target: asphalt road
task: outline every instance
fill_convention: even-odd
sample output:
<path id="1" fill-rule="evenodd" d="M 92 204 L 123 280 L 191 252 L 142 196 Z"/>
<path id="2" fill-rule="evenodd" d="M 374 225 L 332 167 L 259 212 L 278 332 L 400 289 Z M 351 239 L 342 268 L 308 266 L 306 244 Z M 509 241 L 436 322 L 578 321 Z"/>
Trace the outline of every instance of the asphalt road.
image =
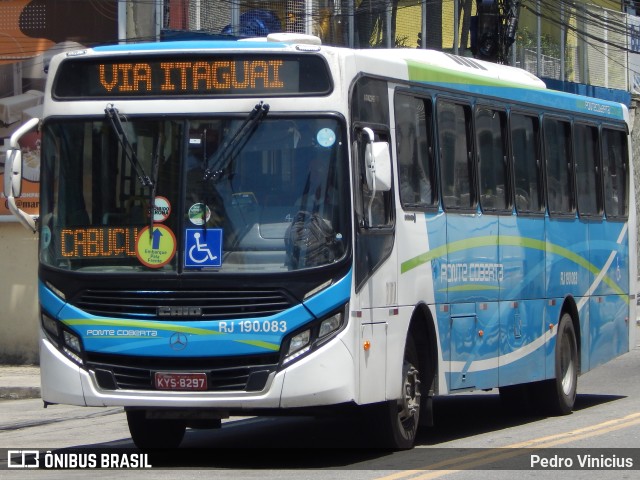
<path id="1" fill-rule="evenodd" d="M 640 477 L 640 347 L 631 352 L 580 377 L 575 411 L 569 416 L 551 417 L 505 412 L 496 391 L 473 393 L 435 399 L 435 427 L 420 430 L 414 450 L 394 452 L 372 448 L 362 424 L 346 419 L 301 417 L 231 418 L 218 430 L 188 430 L 181 447 L 178 451 L 153 452 L 148 460 L 154 468 L 146 470 L 93 470 L 91 478 L 199 478 L 270 479 L 293 478 L 366 480 L 423 480 L 445 476 L 457 479 L 534 478 L 581 478 L 615 479 Z M 128 452 L 136 452 L 130 439 L 123 410 L 119 408 L 84 408 L 57 405 L 44 409 L 39 399 L 0 401 L 0 478 L 86 478 L 87 471 L 6 469 L 6 449 L 39 449 L 57 452 L 64 448 L 101 449 L 124 449 Z M 550 464 L 571 461 L 571 468 L 557 469 Z M 596 469 L 578 468 L 581 461 L 595 465 Z M 623 462 L 621 469 L 612 468 L 616 461 Z"/>

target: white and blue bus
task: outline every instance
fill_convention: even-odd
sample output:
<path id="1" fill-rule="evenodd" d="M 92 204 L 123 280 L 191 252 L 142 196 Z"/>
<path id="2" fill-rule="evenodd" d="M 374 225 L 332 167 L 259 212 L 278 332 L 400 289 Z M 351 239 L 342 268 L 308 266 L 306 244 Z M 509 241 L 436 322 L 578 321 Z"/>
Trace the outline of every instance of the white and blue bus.
<path id="1" fill-rule="evenodd" d="M 179 446 L 187 428 L 216 428 L 227 416 L 314 413 L 359 407 L 388 447 L 411 448 L 418 426 L 433 423 L 433 396 L 497 388 L 508 405 L 525 398 L 555 414 L 568 414 L 574 406 L 578 376 L 630 350 L 635 316 L 636 220 L 627 108 L 621 104 L 547 90 L 541 81 L 523 70 L 425 50 L 354 50 L 322 46 L 311 37 L 278 35 L 261 40 L 230 42 L 201 41 L 105 46 L 57 55 L 50 63 L 42 118 L 15 133 L 6 166 L 5 196 L 11 209 L 39 233 L 40 354 L 43 402 L 93 406 L 124 406 L 133 440 L 141 448 Z M 41 208 L 38 223 L 17 209 L 22 164 L 18 141 L 37 122 L 41 137 Z"/>

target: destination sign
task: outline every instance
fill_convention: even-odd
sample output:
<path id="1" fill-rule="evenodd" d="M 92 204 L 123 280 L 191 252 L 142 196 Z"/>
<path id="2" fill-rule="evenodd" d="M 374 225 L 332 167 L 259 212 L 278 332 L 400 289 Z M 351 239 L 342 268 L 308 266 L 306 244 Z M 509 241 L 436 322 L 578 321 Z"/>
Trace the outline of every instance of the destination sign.
<path id="1" fill-rule="evenodd" d="M 123 258 L 136 256 L 136 239 L 140 229 L 136 227 L 83 227 L 81 228 L 64 228 L 59 231 L 59 240 L 60 256 L 64 258 L 73 259 L 102 258 Z"/>
<path id="2" fill-rule="evenodd" d="M 165 54 L 140 57 L 119 57 L 70 58 L 61 63 L 55 78 L 53 90 L 54 97 L 61 99 L 137 97 L 229 96 L 238 96 L 324 95 L 329 93 L 332 87 L 326 64 L 321 57 L 313 55 L 207 55 L 174 55 L 170 57 Z"/>

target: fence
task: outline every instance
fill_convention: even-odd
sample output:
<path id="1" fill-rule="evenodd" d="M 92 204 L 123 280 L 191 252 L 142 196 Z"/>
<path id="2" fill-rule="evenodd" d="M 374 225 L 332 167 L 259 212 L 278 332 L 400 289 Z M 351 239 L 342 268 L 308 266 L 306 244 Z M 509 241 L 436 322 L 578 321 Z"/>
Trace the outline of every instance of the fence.
<path id="1" fill-rule="evenodd" d="M 392 47 L 429 48 L 471 56 L 472 20 L 476 12 L 476 0 L 180 0 L 165 0 L 163 26 L 167 29 L 251 37 L 278 31 L 305 33 L 319 36 L 324 44 L 360 48 Z M 624 90 L 628 90 L 628 74 L 627 50 L 628 34 L 627 15 L 584 2 L 572 2 L 568 0 L 522 0 L 518 33 L 508 61 L 540 76 Z"/>

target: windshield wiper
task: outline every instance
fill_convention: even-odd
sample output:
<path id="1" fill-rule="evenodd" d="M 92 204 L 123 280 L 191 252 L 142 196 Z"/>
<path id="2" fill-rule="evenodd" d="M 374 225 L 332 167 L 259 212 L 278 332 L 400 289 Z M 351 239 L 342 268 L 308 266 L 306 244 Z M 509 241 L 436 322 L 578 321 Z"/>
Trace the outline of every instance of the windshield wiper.
<path id="1" fill-rule="evenodd" d="M 157 138 L 152 157 L 152 176 L 150 186 L 149 210 L 150 220 L 150 225 L 149 227 L 150 239 L 153 235 L 153 229 L 155 210 L 155 201 L 157 186 L 157 182 L 160 159 L 160 153 L 163 147 L 163 134 L 159 131 L 157 134 Z"/>
<path id="2" fill-rule="evenodd" d="M 205 182 L 210 179 L 215 180 L 220 177 L 236 155 L 242 149 L 253 133 L 258 125 L 266 116 L 270 108 L 269 104 L 265 104 L 261 101 L 258 105 L 257 103 L 254 108 L 233 135 L 219 150 L 211 164 L 207 161 L 207 167 L 202 178 Z"/>
<path id="3" fill-rule="evenodd" d="M 143 187 L 153 187 L 153 181 L 146 173 L 135 152 L 125 132 L 120 119 L 120 114 L 113 104 L 109 104 L 105 109 L 105 113 L 110 122 L 113 131 L 116 135 L 120 144 L 124 154 L 130 163 L 132 168 Z"/>
<path id="4" fill-rule="evenodd" d="M 143 166 L 139 160 L 133 147 L 130 142 L 121 122 L 119 113 L 113 104 L 109 104 L 105 109 L 105 113 L 110 122 L 113 131 L 118 139 L 124 154 L 127 158 L 141 185 L 145 188 L 149 188 L 149 214 L 150 218 L 149 231 L 150 238 L 153 236 L 154 210 L 157 178 L 161 145 L 161 136 L 159 133 L 153 154 L 152 169 L 152 178 L 148 176 Z"/>

